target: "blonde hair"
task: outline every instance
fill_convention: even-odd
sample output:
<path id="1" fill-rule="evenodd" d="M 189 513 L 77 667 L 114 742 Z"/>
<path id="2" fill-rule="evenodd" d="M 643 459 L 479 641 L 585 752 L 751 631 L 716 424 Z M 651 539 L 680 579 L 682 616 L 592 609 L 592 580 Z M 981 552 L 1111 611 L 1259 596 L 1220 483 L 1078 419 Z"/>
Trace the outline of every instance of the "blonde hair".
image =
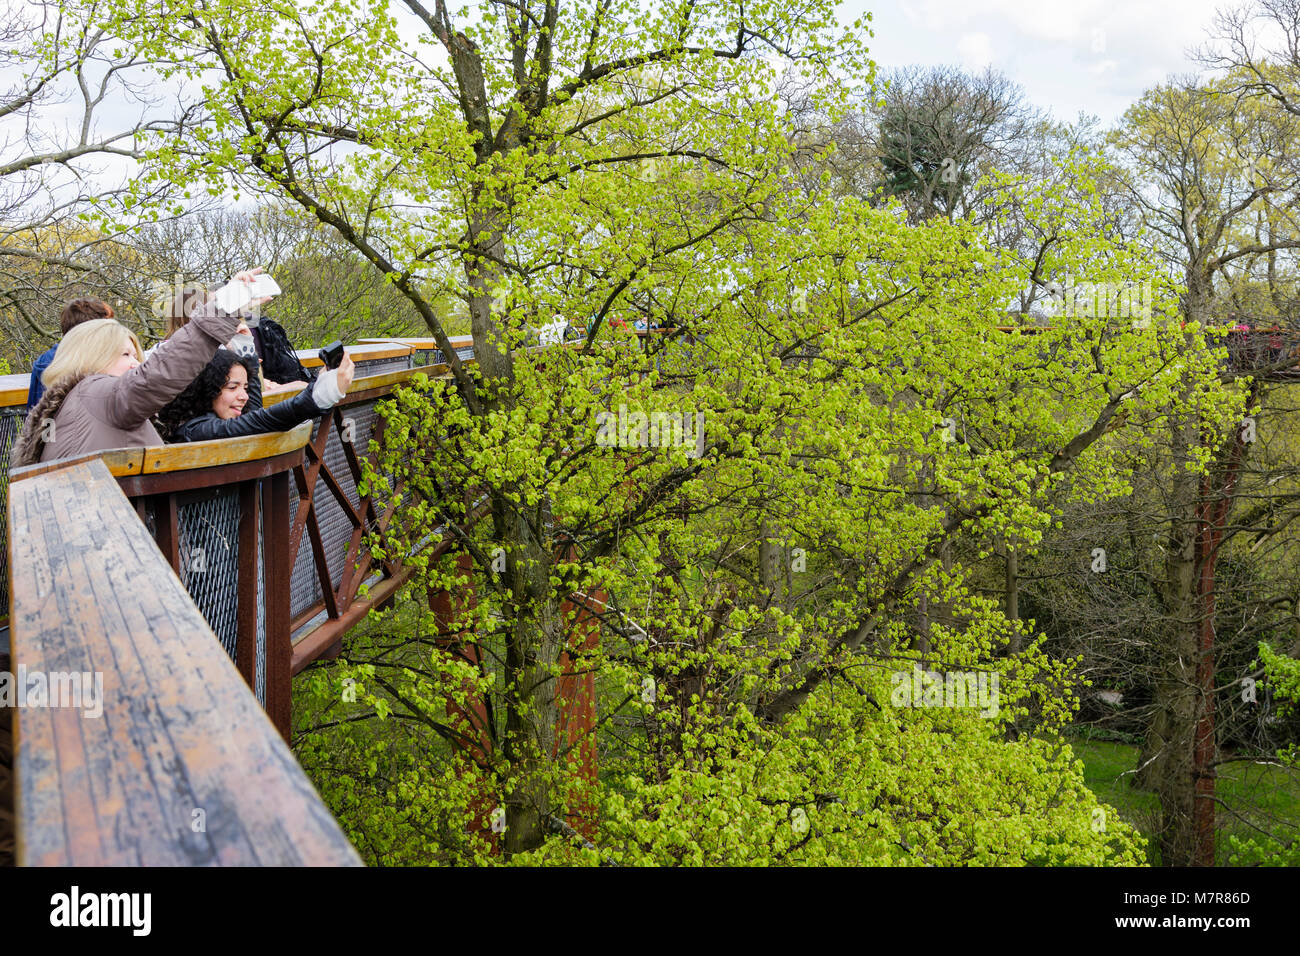
<path id="1" fill-rule="evenodd" d="M 144 361 L 137 335 L 114 319 L 97 319 L 82 323 L 71 330 L 59 341 L 54 358 L 42 376 L 42 382 L 47 389 L 70 377 L 101 372 L 115 361 L 125 344 L 129 342 L 134 349 L 138 361 Z"/>

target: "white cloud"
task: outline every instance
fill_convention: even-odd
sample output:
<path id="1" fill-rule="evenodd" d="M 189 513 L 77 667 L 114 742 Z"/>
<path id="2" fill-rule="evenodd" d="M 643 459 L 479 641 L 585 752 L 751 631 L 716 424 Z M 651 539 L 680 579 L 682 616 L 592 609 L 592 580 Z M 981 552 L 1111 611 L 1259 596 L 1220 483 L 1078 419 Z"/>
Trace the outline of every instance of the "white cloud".
<path id="1" fill-rule="evenodd" d="M 1212 16 L 1224 0 L 1006 0 L 845 0 L 839 15 L 844 23 L 868 9 L 874 13 L 871 53 L 882 66 L 958 64 L 969 70 L 989 64 L 1023 86 L 1031 103 L 1051 109 L 1059 119 L 1072 119 L 1081 111 L 1095 113 L 1108 122 L 1118 118 L 1147 88 L 1171 74 L 1197 72 L 1199 67 L 1188 55 L 1189 48 L 1205 42 Z"/>
<path id="2" fill-rule="evenodd" d="M 992 63 L 994 59 L 991 40 L 988 34 L 980 32 L 963 35 L 957 42 L 957 50 L 961 56 L 963 65 L 969 69 L 979 71 Z"/>

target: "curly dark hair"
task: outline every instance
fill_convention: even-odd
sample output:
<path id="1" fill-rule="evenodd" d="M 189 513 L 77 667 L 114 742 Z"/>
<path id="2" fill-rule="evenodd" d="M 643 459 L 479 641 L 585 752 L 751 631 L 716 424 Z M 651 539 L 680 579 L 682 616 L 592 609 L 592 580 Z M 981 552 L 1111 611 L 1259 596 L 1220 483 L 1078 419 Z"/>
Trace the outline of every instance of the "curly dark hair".
<path id="1" fill-rule="evenodd" d="M 237 363 L 242 364 L 248 373 L 250 383 L 259 372 L 254 358 L 242 356 L 231 350 L 222 348 L 200 373 L 197 378 L 159 412 L 155 424 L 164 441 L 172 441 L 178 429 L 191 420 L 202 416 L 212 411 L 213 403 L 226 383 L 231 369 Z"/>

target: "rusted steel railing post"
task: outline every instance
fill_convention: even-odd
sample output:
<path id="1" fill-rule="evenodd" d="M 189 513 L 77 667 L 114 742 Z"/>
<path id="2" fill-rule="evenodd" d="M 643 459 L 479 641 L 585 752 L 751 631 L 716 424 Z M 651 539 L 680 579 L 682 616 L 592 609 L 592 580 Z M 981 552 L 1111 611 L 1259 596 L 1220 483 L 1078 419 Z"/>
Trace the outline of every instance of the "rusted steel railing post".
<path id="1" fill-rule="evenodd" d="M 454 594 L 446 590 L 429 589 L 427 594 L 429 607 L 435 618 L 439 631 L 439 645 L 447 654 L 468 664 L 481 674 L 483 670 L 481 649 L 472 636 L 458 631 L 456 621 L 462 612 L 476 607 L 477 596 L 473 581 L 474 564 L 471 556 L 462 552 L 456 556 L 457 573 L 467 579 L 467 584 Z M 462 707 L 454 700 L 449 699 L 446 706 L 447 715 L 455 732 L 459 734 L 464 742 L 460 749 L 463 758 L 474 763 L 485 773 L 490 770 L 493 747 L 493 733 L 488 705 L 476 687 L 468 682 L 462 689 L 466 696 L 466 706 Z M 491 815 L 497 804 L 495 795 L 485 790 L 477 793 L 470 804 L 471 832 L 479 834 L 491 841 L 495 850 L 500 848 L 491 829 Z"/>
<path id="2" fill-rule="evenodd" d="M 241 483 L 239 492 L 238 561 L 237 580 L 236 667 L 251 688 L 256 688 L 257 670 L 257 639 L 259 612 L 257 604 L 259 561 L 258 556 L 260 503 L 261 499 L 259 483 L 255 481 Z M 273 585 L 268 577 L 267 584 Z"/>
<path id="3" fill-rule="evenodd" d="M 595 677 L 591 654 L 599 645 L 600 621 L 592 605 L 603 607 L 607 595 L 602 591 L 596 591 L 590 597 L 565 600 L 562 605 L 562 616 L 568 632 L 567 649 L 561 654 L 557 698 L 558 724 L 556 738 L 557 755 L 565 759 L 584 785 L 572 800 L 567 813 L 569 825 L 588 840 L 595 840 L 598 818 L 594 795 L 597 782 L 596 711 Z"/>
<path id="4" fill-rule="evenodd" d="M 282 471 L 262 480 L 265 512 L 263 518 L 263 566 L 265 578 L 264 601 L 266 653 L 265 703 L 268 714 L 283 736 L 288 739 L 291 732 L 291 689 L 293 648 L 290 629 L 290 593 L 286 585 L 292 573 L 293 557 L 287 552 L 290 533 L 289 474 Z"/>

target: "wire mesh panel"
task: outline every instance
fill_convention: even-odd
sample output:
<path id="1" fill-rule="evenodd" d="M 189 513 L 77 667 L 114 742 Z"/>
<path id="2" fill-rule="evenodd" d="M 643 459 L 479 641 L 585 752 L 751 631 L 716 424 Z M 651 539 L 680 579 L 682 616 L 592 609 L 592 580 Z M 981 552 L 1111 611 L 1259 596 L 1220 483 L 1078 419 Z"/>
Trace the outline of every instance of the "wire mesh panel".
<path id="1" fill-rule="evenodd" d="M 323 599 L 316 574 L 309 532 L 303 532 L 297 554 L 292 556 L 293 563 L 290 581 L 290 614 L 295 618 L 309 608 L 316 605 Z M 296 483 L 292 483 L 290 489 L 289 513 L 296 516 L 300 500 Z"/>
<path id="2" fill-rule="evenodd" d="M 472 344 L 469 344 L 455 348 L 457 356 L 463 361 L 471 360 L 474 356 L 474 348 Z M 444 357 L 441 349 L 433 349 L 421 354 L 428 354 L 428 361 L 433 364 L 443 364 L 447 361 Z"/>
<path id="3" fill-rule="evenodd" d="M 355 377 L 359 378 L 381 374 L 389 372 L 408 369 L 412 367 L 412 360 L 410 355 L 395 357 L 356 361 L 356 368 Z"/>
<path id="4" fill-rule="evenodd" d="M 318 477 L 313 493 L 314 509 L 329 569 L 332 589 L 338 590 L 345 568 L 345 560 L 355 527 L 349 515 L 339 503 L 323 476 Z M 291 615 L 296 617 L 323 600 L 309 532 L 304 532 L 294 562 L 290 585 Z M 379 419 L 375 411 L 375 400 L 347 406 L 341 410 L 345 429 L 350 429 L 357 458 L 364 458 Z M 354 509 L 359 509 L 360 499 L 347 459 L 344 444 L 336 432 L 329 437 L 324 456 L 325 464 Z M 295 486 L 291 489 L 290 514 L 296 513 L 299 497 Z M 316 436 L 321 428 L 334 426 L 317 424 Z"/>
<path id="5" fill-rule="evenodd" d="M 214 490 L 211 495 L 181 505 L 178 509 L 178 522 L 180 534 L 181 580 L 197 606 L 233 661 L 236 655 L 238 598 L 239 496 L 237 488 Z"/>
<path id="6" fill-rule="evenodd" d="M 21 405 L 0 408 L 0 501 L 8 501 L 8 481 L 13 445 L 26 417 L 26 407 Z M 9 610 L 8 526 L 7 520 L 0 522 L 0 617 L 7 617 Z"/>
<path id="7" fill-rule="evenodd" d="M 322 536 L 330 565 L 332 583 L 336 589 L 342 580 L 344 560 L 355 528 L 350 518 L 321 478 L 317 483 L 316 498 Z M 353 508 L 359 508 L 360 500 L 347 458 L 343 442 L 333 435 L 325 451 L 325 462 Z M 343 411 L 345 426 L 351 421 L 355 448 L 359 458 L 364 456 L 377 422 L 374 401 L 350 406 Z"/>

